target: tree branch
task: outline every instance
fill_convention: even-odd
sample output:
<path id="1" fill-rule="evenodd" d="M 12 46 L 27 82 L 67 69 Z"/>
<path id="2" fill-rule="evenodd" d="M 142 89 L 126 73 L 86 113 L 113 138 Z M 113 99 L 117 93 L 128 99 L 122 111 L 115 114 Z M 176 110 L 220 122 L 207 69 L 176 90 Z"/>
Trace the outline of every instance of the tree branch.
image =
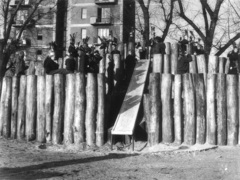
<path id="1" fill-rule="evenodd" d="M 206 37 L 194 22 L 185 15 L 183 8 L 182 1 L 180 0 L 178 0 L 180 11 L 180 12 L 179 16 L 183 18 L 186 22 L 194 28 L 194 29 L 199 35 L 204 42 L 206 39 Z"/>
<path id="2" fill-rule="evenodd" d="M 203 7 L 204 5 L 204 7 L 207 11 L 211 18 L 213 18 L 214 14 L 214 13 L 207 2 L 207 0 L 200 0 L 200 1 L 202 5 Z"/>
<path id="3" fill-rule="evenodd" d="M 233 37 L 233 38 L 229 40 L 227 44 L 226 44 L 222 47 L 221 47 L 217 53 L 216 52 L 215 56 L 220 56 L 229 46 L 233 44 L 233 42 L 234 42 L 238 39 L 240 38 L 240 33 L 239 33 L 237 34 Z"/>
<path id="4" fill-rule="evenodd" d="M 40 4 L 43 0 L 39 0 L 38 3 L 36 3 L 33 10 L 26 20 L 25 21 L 22 26 L 19 32 L 17 39 L 18 41 L 20 39 L 23 31 L 26 27 L 30 21 L 31 21 L 34 14 L 38 8 Z"/>

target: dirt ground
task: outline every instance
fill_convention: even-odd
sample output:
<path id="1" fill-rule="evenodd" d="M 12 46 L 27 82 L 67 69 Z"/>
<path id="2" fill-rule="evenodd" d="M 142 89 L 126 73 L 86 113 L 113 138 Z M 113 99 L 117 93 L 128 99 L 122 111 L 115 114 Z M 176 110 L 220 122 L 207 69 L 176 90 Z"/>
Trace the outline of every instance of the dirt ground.
<path id="1" fill-rule="evenodd" d="M 115 146 L 112 152 L 108 144 L 99 149 L 97 148 L 87 148 L 83 145 L 77 147 L 73 146 L 66 147 L 62 145 L 61 146 L 43 145 L 33 142 L 21 142 L 14 140 L 7 140 L 0 137 L 0 180 L 9 179 L 23 180 L 38 179 L 55 179 L 60 180 L 64 179 L 95 180 L 164 180 L 209 180 L 213 179 L 240 180 L 240 147 L 216 147 L 211 149 L 200 151 L 196 150 L 190 151 L 181 151 L 181 148 L 161 145 L 159 151 L 151 151 L 147 150 L 146 143 L 137 143 L 135 147 L 139 146 L 142 151 L 137 150 L 133 153 L 128 150 L 120 149 Z M 166 146 L 166 151 L 161 149 Z M 182 149 L 186 148 L 182 145 Z"/>

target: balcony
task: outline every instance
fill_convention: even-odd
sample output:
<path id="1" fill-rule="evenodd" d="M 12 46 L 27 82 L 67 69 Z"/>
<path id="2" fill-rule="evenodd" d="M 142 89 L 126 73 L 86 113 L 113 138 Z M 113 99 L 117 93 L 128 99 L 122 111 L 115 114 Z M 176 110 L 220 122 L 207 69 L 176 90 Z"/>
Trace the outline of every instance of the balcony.
<path id="1" fill-rule="evenodd" d="M 24 22 L 23 20 L 16 20 L 13 24 L 12 26 L 16 28 L 19 28 L 23 26 Z M 31 27 L 35 25 L 35 20 L 31 20 L 26 26 L 27 27 Z"/>
<path id="2" fill-rule="evenodd" d="M 91 17 L 90 20 L 90 24 L 93 25 L 112 25 L 113 23 L 113 18 L 109 17 L 111 18 L 105 18 Z"/>
<path id="3" fill-rule="evenodd" d="M 24 0 L 26 1 L 23 1 L 21 5 L 19 6 L 24 9 L 31 8 L 31 6 L 29 2 L 29 0 Z M 16 1 L 12 4 L 10 4 L 10 7 L 15 8 L 16 8 L 18 4 L 20 1 L 18 0 L 14 0 Z"/>
<path id="4" fill-rule="evenodd" d="M 100 5 L 105 5 L 116 4 L 117 2 L 117 0 L 95 0 L 95 4 Z"/>

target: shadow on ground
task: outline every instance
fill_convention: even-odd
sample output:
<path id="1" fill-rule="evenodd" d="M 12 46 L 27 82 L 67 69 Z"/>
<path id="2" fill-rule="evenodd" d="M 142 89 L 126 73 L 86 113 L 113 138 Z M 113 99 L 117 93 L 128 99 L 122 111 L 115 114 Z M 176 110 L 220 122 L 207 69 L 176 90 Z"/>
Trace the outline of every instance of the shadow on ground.
<path id="1" fill-rule="evenodd" d="M 15 179 L 19 180 L 26 179 L 48 178 L 61 176 L 65 175 L 64 173 L 56 172 L 53 171 L 49 172 L 44 172 L 44 170 L 48 170 L 48 169 L 66 166 L 94 162 L 107 160 L 114 159 L 120 159 L 139 155 L 137 154 L 116 154 L 112 153 L 106 156 L 94 157 L 92 157 L 81 159 L 76 159 L 64 161 L 58 161 L 48 162 L 36 165 L 27 166 L 23 167 L 9 168 L 0 168 L 0 179 L 9 179 L 13 180 Z"/>

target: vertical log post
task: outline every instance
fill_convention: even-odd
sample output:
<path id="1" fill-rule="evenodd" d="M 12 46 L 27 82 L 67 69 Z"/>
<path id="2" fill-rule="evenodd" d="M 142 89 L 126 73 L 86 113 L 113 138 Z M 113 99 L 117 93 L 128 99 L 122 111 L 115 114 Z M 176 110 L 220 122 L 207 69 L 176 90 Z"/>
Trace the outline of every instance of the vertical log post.
<path id="1" fill-rule="evenodd" d="M 206 95 L 205 91 L 204 78 L 203 74 L 194 74 L 195 84 L 196 102 L 196 143 L 200 144 L 204 144 L 206 140 Z"/>
<path id="2" fill-rule="evenodd" d="M 158 73 L 154 73 L 150 74 L 150 87 L 151 85 L 150 92 L 150 96 L 151 115 L 150 119 L 148 137 L 150 146 L 152 146 L 158 144 L 160 140 L 159 133 L 161 121 L 160 117 L 161 113 L 160 114 L 161 109 L 160 98 L 160 74 Z"/>
<path id="3" fill-rule="evenodd" d="M 170 55 L 171 53 L 171 43 L 169 42 L 165 42 L 166 50 L 165 51 L 167 55 Z M 170 59 L 169 58 L 169 60 L 170 60 Z"/>
<path id="4" fill-rule="evenodd" d="M 96 128 L 96 124 L 97 102 L 97 81 L 96 74 L 90 73 L 88 73 L 87 82 L 87 88 L 86 93 L 87 99 L 86 118 L 85 122 L 86 134 L 86 141 L 87 145 L 91 146 L 95 144 L 96 140 L 95 136 Z"/>
<path id="5" fill-rule="evenodd" d="M 30 61 L 29 67 L 27 71 L 28 72 L 27 75 L 34 75 L 35 73 L 35 61 Z"/>
<path id="6" fill-rule="evenodd" d="M 219 65 L 219 57 L 217 56 L 209 56 L 208 67 L 208 74 L 214 74 L 218 73 Z"/>
<path id="7" fill-rule="evenodd" d="M 198 72 L 197 69 L 197 63 L 196 56 L 195 55 L 191 55 L 192 59 L 192 60 L 189 64 L 189 73 L 197 73 Z"/>
<path id="8" fill-rule="evenodd" d="M 163 58 L 162 54 L 153 54 L 153 66 L 152 64 L 153 68 L 153 73 L 162 73 L 163 72 L 162 68 L 163 70 Z"/>
<path id="9" fill-rule="evenodd" d="M 124 43 L 124 58 L 125 60 L 128 54 L 128 47 L 126 43 Z"/>
<path id="10" fill-rule="evenodd" d="M 225 67 L 225 74 L 228 74 L 230 65 L 230 61 L 228 57 L 226 60 Z"/>
<path id="11" fill-rule="evenodd" d="M 177 144 L 181 144 L 182 142 L 182 126 L 183 122 L 182 113 L 182 76 L 180 75 L 175 75 L 174 84 L 174 127 L 175 143 Z"/>
<path id="12" fill-rule="evenodd" d="M 176 74 L 177 73 L 177 69 L 178 55 L 178 43 L 172 43 L 171 48 L 171 64 L 170 62 L 171 66 L 171 72 L 172 74 Z"/>
<path id="13" fill-rule="evenodd" d="M 226 58 L 224 57 L 219 57 L 219 73 L 225 73 L 225 68 Z"/>
<path id="14" fill-rule="evenodd" d="M 53 113 L 53 84 L 54 84 L 53 80 L 53 76 L 51 75 L 46 75 L 45 80 L 45 109 L 46 127 L 46 140 L 47 142 L 51 142 L 52 140 L 52 131 Z"/>
<path id="15" fill-rule="evenodd" d="M 65 145 L 74 143 L 73 134 L 73 124 L 74 120 L 75 100 L 75 74 L 67 74 L 66 77 L 66 93 L 65 102 L 64 119 L 64 143 L 67 144 Z"/>
<path id="16" fill-rule="evenodd" d="M 211 144 L 212 145 L 216 145 L 217 139 L 216 140 L 217 132 L 216 115 L 216 110 L 215 99 L 216 89 L 215 85 L 216 81 L 216 75 L 214 74 L 208 74 L 207 77 L 207 143 Z"/>
<path id="17" fill-rule="evenodd" d="M 22 75 L 20 78 L 20 85 L 18 101 L 18 105 L 17 120 L 17 139 L 21 140 L 22 139 L 25 137 L 25 130 L 26 106 L 26 94 L 27 80 L 27 76 Z"/>
<path id="18" fill-rule="evenodd" d="M 173 141 L 173 123 L 172 108 L 171 101 L 172 83 L 172 75 L 170 74 L 162 74 L 161 83 L 161 93 L 162 111 L 162 141 L 166 143 L 172 143 Z"/>
<path id="19" fill-rule="evenodd" d="M 240 108 L 240 75 L 238 75 L 238 108 Z M 240 110 L 238 111 L 239 113 L 238 115 L 239 119 L 239 123 L 238 136 L 238 144 L 240 145 Z"/>
<path id="20" fill-rule="evenodd" d="M 184 74 L 183 77 L 184 90 L 185 106 L 185 121 L 184 136 L 184 140 L 186 144 L 191 145 L 195 144 L 196 140 L 196 128 L 195 105 L 195 98 L 194 91 L 193 80 L 191 74 Z"/>
<path id="21" fill-rule="evenodd" d="M 37 79 L 35 75 L 28 75 L 27 78 L 27 85 L 26 102 L 26 135 L 27 141 L 30 141 L 35 140 L 36 136 L 36 124 L 37 98 Z"/>
<path id="22" fill-rule="evenodd" d="M 114 65 L 114 82 L 115 90 L 118 90 L 120 81 L 121 69 L 121 63 L 120 54 L 115 54 L 113 55 Z"/>
<path id="23" fill-rule="evenodd" d="M 10 77 L 4 77 L 3 80 L 2 88 L 1 99 L 0 119 L 0 136 L 2 133 L 3 137 L 8 138 L 10 137 L 11 121 L 11 103 L 12 85 L 12 78 Z"/>
<path id="24" fill-rule="evenodd" d="M 74 135 L 74 143 L 77 144 L 83 143 L 85 139 L 84 140 L 85 129 L 84 125 L 85 121 L 85 115 L 86 111 L 85 104 L 86 106 L 86 101 L 85 82 L 85 77 L 84 73 L 78 73 L 76 74 L 75 87 L 75 104 L 74 123 L 74 129 L 73 127 Z"/>
<path id="25" fill-rule="evenodd" d="M 150 95 L 148 94 L 144 94 L 143 99 L 143 108 L 145 121 L 147 134 L 149 131 L 149 126 L 151 113 L 151 109 L 150 102 L 151 104 L 150 99 Z"/>
<path id="26" fill-rule="evenodd" d="M 12 97 L 11 110 L 12 108 L 11 113 L 11 138 L 16 139 L 17 137 L 17 121 L 18 105 L 18 101 L 19 85 L 19 78 L 18 76 L 14 76 L 12 79 Z"/>
<path id="27" fill-rule="evenodd" d="M 237 75 L 227 75 L 226 80 L 227 88 L 227 127 L 228 137 L 227 141 L 228 145 L 236 145 L 238 142 L 238 129 L 239 123 L 238 110 L 237 89 Z"/>
<path id="28" fill-rule="evenodd" d="M 164 54 L 164 61 L 163 65 L 164 63 L 163 73 L 170 73 L 171 72 L 170 69 L 171 65 L 169 64 L 171 63 L 170 60 L 170 54 Z"/>
<path id="29" fill-rule="evenodd" d="M 105 72 L 106 68 L 105 70 L 106 64 L 105 66 L 106 60 L 106 56 L 105 49 L 104 47 L 101 51 L 101 53 L 102 59 L 100 60 L 99 67 L 99 73 L 105 73 Z"/>
<path id="30" fill-rule="evenodd" d="M 102 74 L 98 74 L 97 79 L 98 90 L 98 94 L 97 115 L 97 119 L 96 136 L 96 145 L 99 146 L 99 147 L 104 145 L 104 141 L 105 123 L 105 92 L 105 77 L 103 73 Z M 120 61 L 120 58 L 119 59 Z"/>
<path id="31" fill-rule="evenodd" d="M 204 79 L 205 85 L 206 87 L 207 81 L 207 62 L 205 58 L 205 55 L 198 55 L 197 58 L 197 69 L 198 73 L 203 73 L 204 75 Z"/>
<path id="32" fill-rule="evenodd" d="M 226 109 L 227 105 L 226 92 L 226 75 L 224 74 L 217 74 L 217 93 L 216 97 L 217 105 L 217 141 L 218 145 L 226 145 L 227 143 L 227 114 Z"/>
<path id="33" fill-rule="evenodd" d="M 54 111 L 53 115 L 52 134 L 52 140 L 53 144 L 58 144 L 62 143 L 63 136 L 62 138 L 63 131 L 63 127 L 64 109 L 64 79 L 62 74 L 55 74 L 54 77 Z"/>
<path id="34" fill-rule="evenodd" d="M 46 130 L 45 105 L 45 76 L 37 76 L 37 141 L 42 143 L 46 142 L 46 133 L 45 135 Z"/>

